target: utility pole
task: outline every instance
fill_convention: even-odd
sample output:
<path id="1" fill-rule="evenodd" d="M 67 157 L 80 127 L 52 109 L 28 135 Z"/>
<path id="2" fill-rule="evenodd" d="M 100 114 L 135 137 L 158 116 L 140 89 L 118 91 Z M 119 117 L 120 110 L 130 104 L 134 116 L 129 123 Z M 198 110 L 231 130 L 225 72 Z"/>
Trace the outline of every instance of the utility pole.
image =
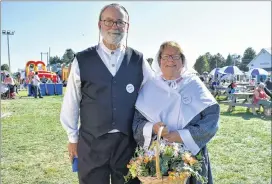
<path id="1" fill-rule="evenodd" d="M 47 54 L 47 65 L 49 61 L 48 60 L 48 54 L 50 53 L 46 52 L 43 52 L 45 53 L 41 52 L 41 61 L 43 61 L 42 57 L 44 53 L 46 56 Z M 46 67 L 47 69 L 47 66 Z"/>
<path id="2" fill-rule="evenodd" d="M 9 40 L 9 36 L 12 35 L 14 35 L 15 31 L 6 30 L 2 30 L 2 34 L 5 35 L 7 35 L 7 39 L 8 51 L 8 56 L 9 70 L 11 72 L 10 55 Z"/>
<path id="3" fill-rule="evenodd" d="M 49 57 L 47 65 L 51 64 L 50 63 L 50 55 L 51 57 L 50 52 L 50 48 L 49 46 L 49 50 L 48 59 Z"/>

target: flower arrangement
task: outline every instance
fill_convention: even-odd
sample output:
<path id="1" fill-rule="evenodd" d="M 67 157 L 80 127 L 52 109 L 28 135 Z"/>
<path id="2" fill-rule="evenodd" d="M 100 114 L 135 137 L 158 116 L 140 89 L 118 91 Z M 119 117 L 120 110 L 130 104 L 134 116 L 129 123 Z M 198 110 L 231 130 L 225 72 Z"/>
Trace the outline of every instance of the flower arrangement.
<path id="1" fill-rule="evenodd" d="M 168 183 L 182 183 L 181 181 L 186 182 L 189 177 L 193 176 L 202 183 L 207 183 L 207 179 L 199 174 L 201 170 L 203 160 L 203 156 L 200 153 L 194 157 L 189 151 L 185 149 L 183 145 L 178 143 L 170 143 L 163 140 L 159 142 L 153 142 L 149 149 L 145 149 L 141 147 L 137 147 L 135 153 L 134 157 L 132 158 L 127 166 L 129 170 L 128 174 L 125 176 L 125 180 L 127 181 L 132 178 L 138 177 L 144 184 L 143 178 L 158 177 L 158 170 L 160 170 L 159 173 L 160 176 L 167 179 Z M 156 169 L 156 149 L 156 144 L 160 143 L 159 144 L 159 160 L 159 166 L 158 164 Z M 155 182 L 149 182 L 147 183 L 157 183 Z"/>

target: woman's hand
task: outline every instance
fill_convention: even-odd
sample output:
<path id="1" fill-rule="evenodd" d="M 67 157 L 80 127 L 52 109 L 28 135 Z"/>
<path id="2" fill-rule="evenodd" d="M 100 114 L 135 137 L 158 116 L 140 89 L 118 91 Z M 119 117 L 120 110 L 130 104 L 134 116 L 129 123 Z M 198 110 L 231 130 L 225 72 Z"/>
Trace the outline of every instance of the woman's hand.
<path id="1" fill-rule="evenodd" d="M 174 132 L 170 132 L 167 136 L 163 137 L 168 140 L 167 141 L 171 142 L 182 143 L 182 140 L 178 132 L 176 131 L 172 131 Z"/>
<path id="2" fill-rule="evenodd" d="M 164 130 L 163 128 L 162 132 L 161 136 L 163 137 L 167 135 L 168 135 L 169 132 L 167 127 L 166 126 L 163 122 L 159 122 L 153 125 L 153 132 L 157 135 L 159 130 L 161 126 L 164 126 Z"/>

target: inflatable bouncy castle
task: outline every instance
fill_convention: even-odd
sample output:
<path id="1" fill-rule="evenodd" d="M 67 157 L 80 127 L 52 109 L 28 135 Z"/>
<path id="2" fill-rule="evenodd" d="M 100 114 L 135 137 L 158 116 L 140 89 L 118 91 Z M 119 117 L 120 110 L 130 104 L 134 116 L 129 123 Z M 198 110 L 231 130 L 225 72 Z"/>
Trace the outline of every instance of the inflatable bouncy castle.
<path id="1" fill-rule="evenodd" d="M 44 63 L 45 62 L 39 61 L 28 61 L 26 64 L 25 69 L 25 73 L 27 78 L 28 78 L 35 74 L 35 72 L 39 72 L 38 73 L 39 78 L 43 78 L 41 77 L 45 76 L 45 78 L 50 79 L 54 82 L 52 83 L 57 83 L 57 74 L 53 72 L 47 71 L 46 67 Z"/>
<path id="2" fill-rule="evenodd" d="M 52 82 L 41 83 L 40 86 L 42 96 L 49 95 L 62 95 L 63 91 L 63 85 L 62 83 L 58 83 L 58 76 L 56 73 L 48 71 L 47 70 L 45 65 L 44 62 L 40 61 L 29 61 L 26 63 L 25 70 L 26 80 L 27 80 L 26 84 L 28 84 L 28 96 L 33 96 L 33 90 L 32 86 L 29 82 L 32 76 L 37 72 L 40 79 L 42 79 L 44 75 L 44 77 L 51 80 Z"/>

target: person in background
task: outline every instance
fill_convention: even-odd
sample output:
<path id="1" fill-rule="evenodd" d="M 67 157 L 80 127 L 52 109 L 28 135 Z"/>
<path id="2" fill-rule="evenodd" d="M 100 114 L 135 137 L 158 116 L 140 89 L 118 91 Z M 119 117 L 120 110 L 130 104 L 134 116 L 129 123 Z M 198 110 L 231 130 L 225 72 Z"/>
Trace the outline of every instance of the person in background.
<path id="1" fill-rule="evenodd" d="M 39 98 L 43 98 L 41 94 L 40 83 L 41 83 L 40 79 L 38 75 L 38 72 L 35 72 L 35 75 L 33 77 L 32 82 L 33 80 L 34 94 L 34 98 L 38 98 L 37 97 L 38 94 Z"/>
<path id="2" fill-rule="evenodd" d="M 48 83 L 52 84 L 54 82 L 49 78 L 48 78 L 46 83 Z"/>
<path id="3" fill-rule="evenodd" d="M 41 77 L 41 82 L 44 83 L 48 82 L 47 81 L 46 77 L 43 75 L 42 79 Z"/>
<path id="4" fill-rule="evenodd" d="M 260 105 L 264 107 L 264 109 L 271 108 L 271 104 L 270 97 L 266 94 L 264 90 L 265 86 L 263 83 L 260 83 L 257 87 L 254 92 L 253 103 L 254 104 Z"/>
<path id="5" fill-rule="evenodd" d="M 59 75 L 57 75 L 57 83 L 61 83 L 61 79 Z"/>
<path id="6" fill-rule="evenodd" d="M 214 90 L 216 90 L 216 86 L 217 88 L 220 84 L 219 80 L 214 80 L 211 85 L 211 89 Z"/>
<path id="7" fill-rule="evenodd" d="M 255 86 L 256 84 L 255 79 L 253 78 L 251 79 L 249 84 L 252 86 Z"/>
<path id="8" fill-rule="evenodd" d="M 264 90 L 267 95 L 271 98 L 272 98 L 272 83 L 270 78 L 269 77 L 266 79 L 265 86 Z"/>
<path id="9" fill-rule="evenodd" d="M 27 82 L 28 85 L 30 85 L 30 95 L 34 95 L 35 94 L 34 89 L 33 83 L 34 75 L 29 75 L 26 82 Z"/>
<path id="10" fill-rule="evenodd" d="M 272 82 L 270 77 L 269 76 L 265 82 L 265 87 L 270 91 L 272 91 Z"/>
<path id="11" fill-rule="evenodd" d="M 263 83 L 264 81 L 263 76 L 260 77 L 260 82 Z"/>
<path id="12" fill-rule="evenodd" d="M 14 79 L 9 75 L 11 74 L 7 74 L 4 80 L 4 84 L 6 84 L 7 85 L 9 89 L 10 95 L 11 98 L 15 98 L 15 84 Z"/>
<path id="13" fill-rule="evenodd" d="M 234 93 L 235 93 L 237 85 L 235 80 L 233 80 L 227 88 L 227 91 L 229 95 L 228 96 L 230 100 L 233 100 L 233 98 L 235 98 L 234 101 L 236 104 L 237 101 L 235 97 L 236 96 L 230 95 Z M 232 106 L 233 110 L 235 107 L 236 106 Z"/>

